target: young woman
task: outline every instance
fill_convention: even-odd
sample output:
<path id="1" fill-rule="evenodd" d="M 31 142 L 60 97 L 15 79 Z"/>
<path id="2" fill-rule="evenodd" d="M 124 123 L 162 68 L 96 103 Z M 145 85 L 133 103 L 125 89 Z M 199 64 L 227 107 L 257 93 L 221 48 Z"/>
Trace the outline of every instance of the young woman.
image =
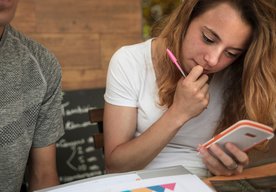
<path id="1" fill-rule="evenodd" d="M 230 175 L 240 173 L 249 161 L 249 156 L 232 143 L 226 144 L 227 153 L 215 144 L 209 150 L 199 146 L 207 141 L 215 134 L 241 119 L 251 119 L 276 128 L 276 57 L 275 50 L 276 42 L 275 27 L 276 9 L 271 0 L 254 0 L 250 1 L 238 0 L 185 0 L 175 12 L 155 30 L 155 37 L 142 43 L 123 47 L 114 54 L 110 62 L 105 95 L 104 130 L 106 169 L 111 172 L 120 172 L 141 169 L 150 169 L 178 165 L 182 165 L 193 173 L 205 178 L 210 173 L 217 175 Z M 166 54 L 166 48 L 170 49 L 176 56 L 187 76 L 183 77 L 179 71 Z"/>

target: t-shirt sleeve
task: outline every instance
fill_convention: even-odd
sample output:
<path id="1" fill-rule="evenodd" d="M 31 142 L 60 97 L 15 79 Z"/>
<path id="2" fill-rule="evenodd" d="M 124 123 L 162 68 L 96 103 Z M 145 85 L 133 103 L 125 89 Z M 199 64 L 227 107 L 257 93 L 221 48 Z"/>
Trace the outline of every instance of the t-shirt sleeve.
<path id="1" fill-rule="evenodd" d="M 124 47 L 115 52 L 110 61 L 107 76 L 106 86 L 106 90 L 104 96 L 105 101 L 108 103 L 119 106 L 135 107 L 137 106 L 137 102 L 139 82 L 137 76 L 138 71 L 136 67 L 137 66 L 137 62 L 133 57 L 126 47 Z"/>
<path id="2" fill-rule="evenodd" d="M 42 69 L 44 73 L 45 79 L 47 83 L 47 91 L 44 98 L 43 102 L 41 106 L 34 134 L 33 147 L 44 147 L 54 143 L 64 134 L 64 130 L 61 104 L 62 100 L 61 81 L 61 67 L 58 62 L 54 56 L 50 56 L 47 66 Z"/>

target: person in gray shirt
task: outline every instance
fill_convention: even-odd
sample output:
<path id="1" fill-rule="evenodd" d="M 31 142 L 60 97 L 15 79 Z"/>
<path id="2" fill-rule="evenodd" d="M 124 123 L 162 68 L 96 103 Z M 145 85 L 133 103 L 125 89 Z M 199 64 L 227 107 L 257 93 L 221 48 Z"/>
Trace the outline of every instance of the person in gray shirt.
<path id="1" fill-rule="evenodd" d="M 56 148 L 55 143 L 64 133 L 61 109 L 61 102 L 62 98 L 61 91 L 61 67 L 54 55 L 41 45 L 16 30 L 9 24 L 14 17 L 17 5 L 19 0 L 0 0 L 0 35 L 1 39 L 0 44 L 0 140 L 0 191 L 11 192 L 15 192 L 20 191 L 26 169 L 27 174 L 29 191 L 52 186 L 59 184 L 58 176 L 56 166 Z"/>

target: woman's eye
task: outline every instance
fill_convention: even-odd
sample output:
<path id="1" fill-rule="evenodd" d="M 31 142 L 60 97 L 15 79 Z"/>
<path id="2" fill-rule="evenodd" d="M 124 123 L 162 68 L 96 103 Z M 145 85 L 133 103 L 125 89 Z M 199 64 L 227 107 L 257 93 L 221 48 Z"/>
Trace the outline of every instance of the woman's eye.
<path id="1" fill-rule="evenodd" d="M 237 58 L 238 56 L 238 54 L 235 54 L 228 51 L 225 52 L 225 53 L 227 57 L 233 58 Z"/>
<path id="2" fill-rule="evenodd" d="M 204 33 L 202 33 L 202 37 L 204 42 L 208 44 L 210 44 L 214 43 L 214 39 L 213 41 L 212 39 L 207 37 Z"/>

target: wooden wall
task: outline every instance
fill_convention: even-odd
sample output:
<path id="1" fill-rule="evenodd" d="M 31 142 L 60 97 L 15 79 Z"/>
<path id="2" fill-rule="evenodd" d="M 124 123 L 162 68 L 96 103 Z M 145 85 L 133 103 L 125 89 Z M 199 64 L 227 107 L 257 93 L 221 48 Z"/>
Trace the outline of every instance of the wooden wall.
<path id="1" fill-rule="evenodd" d="M 105 87 L 106 72 L 110 58 L 115 51 L 123 45 L 136 43 L 142 41 L 142 16 L 141 0 L 106 0 L 102 1 L 92 0 L 20 0 L 17 10 L 15 18 L 12 23 L 16 28 L 40 42 L 55 53 L 62 66 L 63 74 L 63 78 L 62 82 L 64 90 L 75 90 Z"/>

